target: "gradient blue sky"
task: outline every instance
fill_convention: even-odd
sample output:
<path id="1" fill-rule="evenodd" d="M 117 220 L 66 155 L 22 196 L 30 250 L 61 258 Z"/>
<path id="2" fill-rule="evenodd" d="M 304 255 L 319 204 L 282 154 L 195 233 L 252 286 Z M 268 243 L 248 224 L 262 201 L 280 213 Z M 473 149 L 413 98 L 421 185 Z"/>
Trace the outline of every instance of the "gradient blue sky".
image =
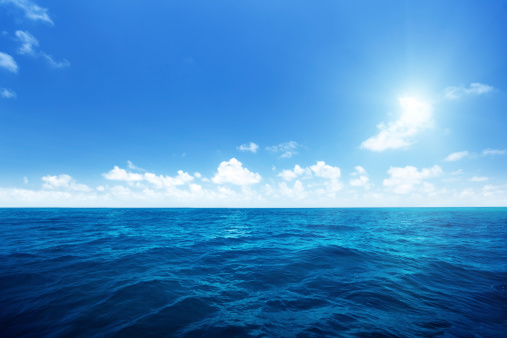
<path id="1" fill-rule="evenodd" d="M 507 1 L 212 1 L 60 1 L 0 0 L 0 206 L 186 206 L 261 207 L 438 206 L 507 206 L 507 43 Z"/>

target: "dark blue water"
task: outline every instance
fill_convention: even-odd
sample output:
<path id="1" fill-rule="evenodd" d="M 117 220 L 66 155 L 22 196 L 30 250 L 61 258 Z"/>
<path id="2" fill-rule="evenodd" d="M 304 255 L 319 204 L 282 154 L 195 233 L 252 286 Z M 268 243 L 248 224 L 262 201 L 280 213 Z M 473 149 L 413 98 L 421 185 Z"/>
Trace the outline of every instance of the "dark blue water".
<path id="1" fill-rule="evenodd" d="M 415 209 L 0 209 L 0 336 L 64 336 L 71 337 L 112 336 L 129 337 L 152 336 L 315 336 L 418 336 L 507 337 L 507 208 L 499 208 Z"/>

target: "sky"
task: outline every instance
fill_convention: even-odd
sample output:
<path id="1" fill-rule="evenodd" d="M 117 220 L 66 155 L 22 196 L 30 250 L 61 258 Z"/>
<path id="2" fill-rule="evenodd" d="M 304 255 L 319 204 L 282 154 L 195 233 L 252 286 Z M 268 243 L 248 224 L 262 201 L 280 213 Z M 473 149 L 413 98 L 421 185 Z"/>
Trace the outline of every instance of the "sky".
<path id="1" fill-rule="evenodd" d="M 507 1 L 278 1 L 136 1 L 132 0 L 92 1 L 0 0 L 0 207 L 398 207 L 507 206 Z"/>

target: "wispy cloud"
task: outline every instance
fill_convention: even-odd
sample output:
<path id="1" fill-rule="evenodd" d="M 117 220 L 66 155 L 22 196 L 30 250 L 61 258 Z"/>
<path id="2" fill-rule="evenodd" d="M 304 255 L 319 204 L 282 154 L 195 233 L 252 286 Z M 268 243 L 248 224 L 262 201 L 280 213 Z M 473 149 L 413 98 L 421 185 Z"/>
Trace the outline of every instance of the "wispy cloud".
<path id="1" fill-rule="evenodd" d="M 507 153 L 507 150 L 489 149 L 490 148 L 483 150 L 482 155 L 485 156 L 503 155 Z"/>
<path id="2" fill-rule="evenodd" d="M 18 69 L 18 66 L 13 57 L 8 54 L 1 52 L 0 53 L 0 68 L 3 68 L 11 72 L 16 73 L 17 73 Z"/>
<path id="3" fill-rule="evenodd" d="M 64 68 L 70 66 L 70 62 L 64 59 L 61 61 L 55 61 L 52 56 L 40 50 L 38 50 L 39 44 L 38 40 L 29 32 L 19 30 L 15 32 L 16 36 L 21 45 L 18 49 L 18 54 L 25 55 L 29 55 L 35 57 L 41 57 L 46 60 L 49 65 L 54 68 Z"/>
<path id="4" fill-rule="evenodd" d="M 290 158 L 295 155 L 298 154 L 297 149 L 301 147 L 297 142 L 293 141 L 288 141 L 290 142 L 285 142 L 278 145 L 266 147 L 266 150 L 277 153 L 282 153 L 280 157 L 283 158 Z"/>
<path id="5" fill-rule="evenodd" d="M 458 86 L 452 86 L 448 87 L 444 90 L 444 94 L 447 99 L 457 99 L 463 96 L 468 95 L 480 95 L 485 94 L 491 92 L 494 88 L 491 86 L 479 83 L 471 83 L 468 87 L 462 86 L 464 85 Z"/>
<path id="6" fill-rule="evenodd" d="M 389 149 L 401 149 L 406 148 L 415 142 L 414 138 L 420 131 L 433 125 L 433 119 L 432 121 L 433 111 L 432 106 L 426 103 L 418 101 L 412 98 L 399 98 L 399 102 L 402 112 L 398 120 L 387 124 L 381 123 L 376 127 L 381 131 L 376 135 L 371 137 L 361 143 L 361 148 L 379 152 Z"/>
<path id="7" fill-rule="evenodd" d="M 39 44 L 38 40 L 32 35 L 29 32 L 17 30 L 15 33 L 16 36 L 21 43 L 21 45 L 18 50 L 18 53 L 23 55 L 24 54 L 34 55 L 35 53 L 34 46 L 36 49 L 39 45 Z"/>
<path id="8" fill-rule="evenodd" d="M 10 5 L 14 6 L 18 8 L 24 12 L 26 18 L 36 21 L 42 21 L 52 25 L 54 24 L 48 14 L 48 10 L 39 6 L 32 1 L 28 0 L 0 0 L 0 5 Z"/>
<path id="9" fill-rule="evenodd" d="M 244 152 L 245 151 L 249 151 L 253 153 L 256 153 L 259 147 L 258 145 L 252 142 L 251 142 L 247 144 L 243 144 L 236 148 L 239 148 L 237 149 Z"/>
<path id="10" fill-rule="evenodd" d="M 10 98 L 16 98 L 16 93 L 14 91 L 4 88 L 0 88 L 0 97 L 9 99 Z"/>
<path id="11" fill-rule="evenodd" d="M 444 161 L 449 162 L 456 161 L 467 158 L 474 159 L 476 159 L 482 157 L 490 156 L 503 155 L 507 153 L 507 151 L 505 150 L 493 149 L 488 149 L 490 148 L 484 150 L 480 153 L 476 153 L 467 151 L 462 151 L 449 154 L 444 160 Z"/>
<path id="12" fill-rule="evenodd" d="M 448 155 L 444 160 L 444 161 L 451 162 L 460 160 L 466 158 L 470 156 L 470 153 L 467 151 L 461 151 L 459 152 L 455 152 Z"/>
<path id="13" fill-rule="evenodd" d="M 488 181 L 489 179 L 488 177 L 484 176 L 475 176 L 470 179 L 471 182 L 481 182 Z"/>

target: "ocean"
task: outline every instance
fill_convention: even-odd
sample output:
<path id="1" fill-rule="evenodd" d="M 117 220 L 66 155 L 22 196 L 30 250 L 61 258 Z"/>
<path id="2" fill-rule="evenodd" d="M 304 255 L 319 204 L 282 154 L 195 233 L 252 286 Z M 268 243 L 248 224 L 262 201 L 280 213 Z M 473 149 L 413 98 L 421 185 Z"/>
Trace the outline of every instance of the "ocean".
<path id="1" fill-rule="evenodd" d="M 507 208 L 375 208 L 371 209 L 0 209 L 0 337 L 162 337 L 184 336 L 207 337 L 456 337 L 507 337 Z"/>

